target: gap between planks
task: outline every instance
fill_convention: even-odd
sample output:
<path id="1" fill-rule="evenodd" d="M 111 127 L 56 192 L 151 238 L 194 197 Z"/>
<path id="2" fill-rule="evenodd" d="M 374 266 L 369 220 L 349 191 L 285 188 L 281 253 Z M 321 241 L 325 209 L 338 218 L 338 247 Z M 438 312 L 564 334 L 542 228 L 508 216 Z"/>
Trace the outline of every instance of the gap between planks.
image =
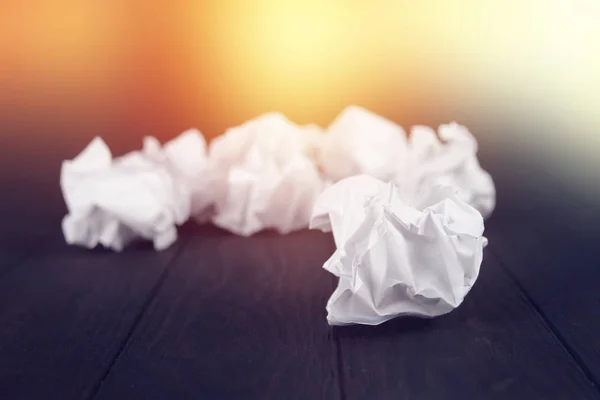
<path id="1" fill-rule="evenodd" d="M 486 251 L 499 262 L 498 264 L 507 277 L 512 281 L 525 299 L 530 305 L 535 313 L 567 354 L 575 363 L 592 386 L 600 393 L 600 387 L 599 383 L 595 378 L 593 374 L 573 347 L 569 344 L 567 339 L 561 334 L 559 329 L 553 324 L 542 309 L 537 303 L 529 294 L 525 288 L 517 278 L 506 265 L 504 259 L 497 254 L 495 250 L 488 248 Z"/>
<path id="2" fill-rule="evenodd" d="M 157 281 L 151 289 L 139 312 L 135 317 L 125 336 L 121 342 L 111 361 L 97 383 L 90 392 L 89 400 L 96 398 L 103 384 L 106 380 L 119 358 L 125 349 L 143 316 L 163 285 L 171 270 L 176 267 L 177 263 L 176 262 L 185 249 L 187 245 L 190 241 L 193 235 L 187 235 L 182 239 L 178 239 L 182 242 L 176 244 L 178 247 L 171 258 L 166 264 Z"/>

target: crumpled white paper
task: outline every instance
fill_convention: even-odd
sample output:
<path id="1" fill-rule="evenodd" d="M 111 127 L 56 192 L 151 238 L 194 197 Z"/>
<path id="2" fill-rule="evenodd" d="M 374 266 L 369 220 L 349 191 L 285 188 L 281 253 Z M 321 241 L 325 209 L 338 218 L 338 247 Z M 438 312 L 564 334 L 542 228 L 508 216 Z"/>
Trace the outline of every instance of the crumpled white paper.
<path id="1" fill-rule="evenodd" d="M 349 106 L 325 130 L 316 125 L 298 126 L 278 113 L 268 113 L 231 129 L 211 143 L 208 156 L 206 141 L 198 130 L 189 130 L 163 146 L 153 137 L 144 138 L 143 149 L 115 159 L 101 139 L 97 138 L 74 160 L 64 162 L 61 173 L 61 185 L 69 211 L 62 224 L 67 242 L 90 247 L 100 244 L 119 251 L 132 240 L 139 237 L 153 240 L 157 249 L 165 248 L 176 239 L 176 227 L 192 216 L 199 222 L 211 221 L 218 226 L 237 234 L 247 236 L 265 229 L 274 229 L 283 234 L 307 227 L 315 201 L 322 191 L 334 182 L 353 176 L 364 174 L 400 186 L 404 200 L 419 197 L 438 185 L 451 185 L 459 190 L 455 197 L 475 207 L 486 218 L 495 207 L 495 189 L 490 175 L 481 168 L 477 159 L 477 143 L 466 127 L 454 123 L 440 126 L 438 135 L 430 128 L 420 126 L 414 127 L 409 141 L 400 126 L 361 107 Z"/>
<path id="2" fill-rule="evenodd" d="M 120 251 L 133 240 L 140 238 L 153 241 L 155 250 L 161 250 L 170 246 L 177 238 L 176 225 L 182 225 L 189 217 L 192 205 L 192 197 L 196 188 L 197 177 L 205 170 L 206 156 L 206 144 L 201 134 L 194 129 L 184 133 L 161 148 L 157 140 L 149 137 L 144 139 L 143 151 L 136 151 L 114 159 L 105 143 L 98 136 L 75 159 L 63 161 L 61 172 L 61 186 L 68 211 L 62 223 L 63 231 L 67 243 L 93 248 L 100 244 L 109 249 Z"/>
<path id="3" fill-rule="evenodd" d="M 333 182 L 358 174 L 367 174 L 387 182 L 402 173 L 406 162 L 407 143 L 405 131 L 398 125 L 378 115 L 358 106 L 349 106 L 341 112 L 328 128 L 321 141 L 318 155 L 320 167 L 326 176 Z"/>
<path id="4" fill-rule="evenodd" d="M 495 206 L 495 188 L 491 176 L 481 168 L 477 158 L 478 145 L 475 139 L 466 127 L 455 123 L 440 125 L 437 136 L 433 129 L 425 126 L 416 126 L 412 128 L 409 143 L 407 162 L 407 166 L 404 174 L 400 174 L 394 179 L 397 183 L 411 188 L 415 191 L 423 190 L 436 185 L 445 185 L 449 184 L 458 187 L 460 198 L 475 208 L 486 218 L 491 214 Z"/>
<path id="5" fill-rule="evenodd" d="M 330 325 L 361 324 L 376 325 L 401 315 L 432 317 L 447 313 L 459 306 L 477 278 L 482 260 L 482 251 L 488 240 L 483 237 L 484 225 L 481 214 L 461 199 L 453 187 L 431 187 L 421 192 L 401 193 L 396 186 L 366 175 L 359 175 L 339 181 L 324 191 L 315 204 L 310 227 L 324 231 L 332 231 L 337 249 L 324 265 L 325 269 L 339 277 L 338 286 L 327 303 L 328 321 Z"/>
<path id="6" fill-rule="evenodd" d="M 189 129 L 164 145 L 162 149 L 159 142 L 153 137 L 145 137 L 144 142 L 144 154 L 161 165 L 166 166 L 172 175 L 188 189 L 191 197 L 190 214 L 199 219 L 206 219 L 206 215 L 210 212 L 211 200 L 209 193 L 211 189 L 212 179 L 209 170 L 206 139 L 198 129 Z"/>
<path id="7" fill-rule="evenodd" d="M 308 227 L 309 220 L 314 202 L 322 190 L 324 184 L 315 165 L 311 159 L 320 139 L 320 129 L 315 126 L 301 127 L 294 124 L 278 113 L 269 113 L 230 129 L 223 135 L 212 141 L 209 150 L 209 161 L 212 181 L 211 190 L 214 206 L 214 215 L 211 221 L 217 226 L 243 236 L 248 236 L 264 229 L 274 229 L 281 233 L 286 233 Z"/>

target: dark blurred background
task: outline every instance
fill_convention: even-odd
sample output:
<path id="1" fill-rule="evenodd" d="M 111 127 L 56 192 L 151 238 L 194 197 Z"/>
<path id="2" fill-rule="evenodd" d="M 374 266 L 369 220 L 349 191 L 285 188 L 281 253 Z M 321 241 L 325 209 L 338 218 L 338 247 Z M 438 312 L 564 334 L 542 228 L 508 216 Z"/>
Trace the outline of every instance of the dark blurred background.
<path id="1" fill-rule="evenodd" d="M 58 180 L 61 160 L 73 157 L 97 134 L 103 137 L 116 155 L 139 148 L 143 135 L 153 135 L 164 141 L 191 127 L 197 127 L 209 138 L 266 111 L 281 111 L 297 123 L 315 122 L 325 126 L 348 104 L 360 104 L 399 123 L 408 130 L 412 124 L 436 125 L 454 120 L 469 127 L 480 142 L 482 164 L 501 182 L 528 182 L 546 179 L 562 182 L 548 195 L 560 197 L 575 196 L 589 202 L 597 199 L 600 111 L 600 2 L 595 0 L 432 0 L 420 1 L 374 0 L 367 2 L 339 1 L 192 1 L 146 2 L 130 0 L 3 0 L 0 6 L 0 136 L 2 197 L 1 213 L 12 218 L 44 221 L 60 217 L 64 211 Z M 510 193 L 510 184 L 498 183 L 499 208 L 511 201 L 533 203 L 538 200 Z"/>

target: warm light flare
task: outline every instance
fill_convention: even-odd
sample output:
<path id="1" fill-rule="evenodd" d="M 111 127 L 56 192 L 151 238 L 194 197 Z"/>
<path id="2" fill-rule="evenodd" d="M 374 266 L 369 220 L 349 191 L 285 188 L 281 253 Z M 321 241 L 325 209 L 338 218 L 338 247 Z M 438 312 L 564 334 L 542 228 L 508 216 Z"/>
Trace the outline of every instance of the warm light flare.
<path id="1" fill-rule="evenodd" d="M 122 9 L 110 3 L 93 1 L 85 2 L 72 0 L 64 1 L 31 0 L 23 2 L 11 1 L 1 6 L 0 23 L 0 85 L 19 85 L 20 89 L 37 90 L 54 84 L 64 90 L 85 83 L 106 82 L 108 76 L 115 71 L 115 63 L 123 52 L 119 43 L 124 37 Z"/>
<path id="2" fill-rule="evenodd" d="M 17 88 L 49 102 L 69 89 L 69 99 L 79 100 L 108 86 L 115 91 L 124 83 L 140 101 L 155 102 L 154 111 L 184 108 L 195 124 L 200 118 L 218 121 L 219 130 L 265 112 L 279 110 L 298 122 L 328 122 L 346 105 L 354 102 L 385 113 L 409 117 L 414 108 L 436 113 L 443 107 L 490 109 L 502 104 L 528 112 L 549 113 L 554 117 L 600 127 L 600 79 L 600 0 L 433 0 L 421 1 L 375 0 L 365 2 L 304 0 L 300 1 L 273 0 L 200 2 L 181 0 L 170 3 L 144 3 L 133 0 L 114 1 L 44 0 L 6 0 L 0 7 L 0 86 L 6 94 Z"/>
<path id="3" fill-rule="evenodd" d="M 187 34 L 199 43 L 211 38 L 211 47 L 216 48 L 215 57 L 209 61 L 220 71 L 222 79 L 219 83 L 221 95 L 229 97 L 230 101 L 223 100 L 227 105 L 248 114 L 276 109 L 293 114 L 299 119 L 320 119 L 314 113 L 330 113 L 342 106 L 344 94 L 364 89 L 369 79 L 369 70 L 365 68 L 369 61 L 369 56 L 363 53 L 369 36 L 362 35 L 356 7 L 338 2 L 319 2 L 315 1 L 295 2 L 265 0 L 261 1 L 238 3 L 234 9 L 224 4 L 211 8 L 211 15 L 218 15 L 219 22 L 210 24 L 210 34 L 206 35 L 208 21 L 204 7 L 191 3 L 190 12 L 197 17 L 189 23 Z M 198 54 L 196 62 L 203 67 L 208 61 L 203 54 Z"/>

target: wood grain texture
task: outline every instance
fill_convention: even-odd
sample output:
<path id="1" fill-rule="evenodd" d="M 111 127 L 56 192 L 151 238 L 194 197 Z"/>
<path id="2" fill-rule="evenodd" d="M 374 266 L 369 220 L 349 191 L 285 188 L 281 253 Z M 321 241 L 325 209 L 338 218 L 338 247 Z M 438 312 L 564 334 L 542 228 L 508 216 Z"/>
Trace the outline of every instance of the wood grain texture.
<path id="1" fill-rule="evenodd" d="M 284 236 L 268 233 L 249 238 L 235 237 L 213 228 L 185 227 L 179 245 L 161 254 L 146 246 L 132 248 L 120 254 L 66 247 L 56 222 L 50 235 L 44 224 L 57 212 L 15 213 L 16 201 L 3 208 L 6 219 L 0 230 L 0 399 L 126 398 L 357 399 L 480 399 L 599 399 L 600 359 L 600 291 L 600 267 L 596 249 L 600 231 L 600 214 L 593 204 L 576 198 L 537 172 L 503 164 L 503 173 L 494 174 L 498 190 L 498 208 L 487 225 L 486 234 L 490 240 L 480 278 L 462 306 L 449 315 L 433 320 L 401 319 L 376 327 L 329 328 L 325 320 L 325 304 L 333 289 L 334 279 L 320 267 L 334 249 L 331 237 L 313 231 Z"/>
<path id="2" fill-rule="evenodd" d="M 3 399 L 78 399 L 90 396 L 106 372 L 167 265 L 177 252 L 177 246 L 159 254 L 146 245 L 130 249 L 120 254 L 104 251 L 90 251 L 66 246 L 58 229 L 43 253 L 35 256 L 4 273 L 0 282 L 0 395 Z"/>
<path id="3" fill-rule="evenodd" d="M 0 228 L 0 282 L 5 271 L 16 266 L 22 261 L 35 256 L 39 252 L 47 247 L 50 236 L 50 228 L 46 226 L 32 225 L 18 223 L 9 223 L 3 224 Z"/>
<path id="4" fill-rule="evenodd" d="M 213 232 L 195 236 L 190 242 L 136 330 L 130 342 L 101 388 L 98 399 L 131 398 L 164 399 L 335 399 L 339 397 L 336 372 L 335 349 L 331 331 L 326 322 L 325 303 L 333 288 L 330 276 L 320 267 L 334 250 L 332 236 L 316 232 L 300 232 L 284 236 L 267 233 L 248 238 Z"/>
<path id="5" fill-rule="evenodd" d="M 58 185 L 58 177 L 54 177 L 43 185 L 32 180 L 29 176 L 31 171 L 13 168 L 0 171 L 0 186 L 1 190 L 0 205 L 0 279 L 2 282 L 4 271 L 16 266 L 22 261 L 32 257 L 54 243 L 51 238 L 60 226 L 62 217 L 66 211 L 60 195 L 60 189 Z M 46 188 L 51 182 L 54 188 L 47 192 Z"/>
<path id="6" fill-rule="evenodd" d="M 598 393 L 519 290 L 500 268 L 497 261 L 487 252 L 480 276 L 471 292 L 459 308 L 446 316 L 430 320 L 408 318 L 395 320 L 377 327 L 348 327 L 336 328 L 336 337 L 340 341 L 344 383 L 347 399 L 558 399 L 587 399 L 600 398 Z"/>
<path id="7" fill-rule="evenodd" d="M 519 283 L 566 346 L 583 365 L 590 377 L 597 385 L 600 381 L 600 298 L 598 287 L 600 280 L 600 259 L 598 255 L 598 245 L 600 238 L 600 215 L 598 206 L 566 194 L 559 185 L 540 185 L 533 182 L 526 187 L 514 187 L 513 191 L 519 194 L 521 204 L 514 204 L 511 208 L 522 211 L 518 216 L 511 216 L 507 213 L 487 230 L 491 241 L 490 250 L 503 261 L 503 265 Z M 547 205 L 528 212 L 524 210 L 531 201 Z"/>

